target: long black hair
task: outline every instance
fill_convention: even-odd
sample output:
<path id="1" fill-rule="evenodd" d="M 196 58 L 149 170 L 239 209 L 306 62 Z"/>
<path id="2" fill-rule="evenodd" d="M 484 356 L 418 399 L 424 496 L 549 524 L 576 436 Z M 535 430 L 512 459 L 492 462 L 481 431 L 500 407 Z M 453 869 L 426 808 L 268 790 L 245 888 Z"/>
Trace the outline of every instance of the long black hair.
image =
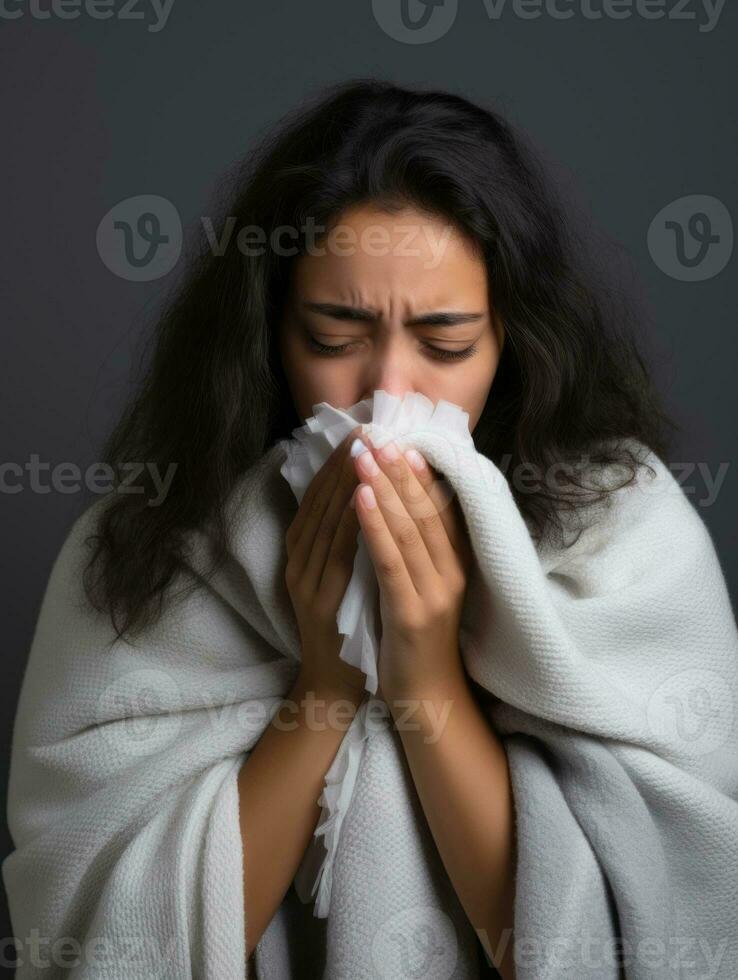
<path id="1" fill-rule="evenodd" d="M 301 422 L 290 397 L 278 350 L 278 327 L 294 258 L 303 252 L 305 227 L 331 228 L 350 205 L 370 203 L 392 212 L 407 205 L 444 218 L 475 243 L 486 264 L 493 305 L 505 328 L 505 343 L 489 397 L 473 434 L 476 448 L 498 465 L 532 464 L 539 473 L 584 454 L 601 463 L 627 464 L 632 477 L 640 463 L 627 444 L 633 439 L 663 457 L 668 452 L 667 426 L 677 428 L 662 410 L 635 338 L 635 323 L 583 266 L 584 253 L 536 156 L 497 113 L 449 92 L 412 90 L 369 77 L 334 85 L 287 115 L 223 181 L 215 207 L 216 239 L 229 241 L 222 254 L 205 241 L 189 255 L 186 270 L 151 336 L 139 389 L 107 442 L 103 458 L 116 469 L 131 459 L 156 464 L 163 474 L 176 462 L 175 477 L 162 504 L 148 505 L 157 492 L 115 494 L 100 516 L 84 583 L 95 608 L 109 611 L 118 637 L 155 620 L 182 560 L 181 547 L 187 531 L 210 524 L 217 563 L 224 554 L 228 531 L 223 506 L 236 480 L 280 438 L 287 438 Z M 518 505 L 535 537 L 561 525 L 559 514 L 567 497 L 544 486 L 536 493 L 512 487 Z M 281 225 L 298 232 L 293 256 L 270 248 L 244 248 L 238 233 L 251 225 L 267 238 Z"/>

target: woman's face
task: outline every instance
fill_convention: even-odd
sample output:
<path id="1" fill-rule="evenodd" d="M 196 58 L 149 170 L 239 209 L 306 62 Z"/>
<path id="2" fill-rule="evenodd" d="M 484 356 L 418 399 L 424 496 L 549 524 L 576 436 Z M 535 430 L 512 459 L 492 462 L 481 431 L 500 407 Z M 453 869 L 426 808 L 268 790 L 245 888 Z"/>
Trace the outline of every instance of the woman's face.
<path id="1" fill-rule="evenodd" d="M 490 306 L 485 265 L 469 241 L 446 221 L 409 208 L 393 216 L 366 205 L 346 211 L 334 232 L 318 245 L 323 254 L 307 254 L 296 259 L 279 333 L 282 362 L 296 410 L 303 423 L 320 401 L 345 410 L 380 389 L 401 397 L 407 392 L 420 392 L 435 403 L 441 398 L 459 405 L 469 413 L 470 432 L 476 426 L 490 391 L 504 341 L 503 331 Z M 452 359 L 451 354 L 467 351 L 467 355 Z M 321 345 L 340 350 L 323 352 Z"/>

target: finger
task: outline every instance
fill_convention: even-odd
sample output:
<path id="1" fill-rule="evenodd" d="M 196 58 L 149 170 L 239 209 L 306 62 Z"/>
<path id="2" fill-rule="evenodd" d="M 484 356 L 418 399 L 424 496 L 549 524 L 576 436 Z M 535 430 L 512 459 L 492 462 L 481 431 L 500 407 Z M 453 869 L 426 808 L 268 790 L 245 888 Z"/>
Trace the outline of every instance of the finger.
<path id="1" fill-rule="evenodd" d="M 437 587 L 437 576 L 448 573 L 456 556 L 444 523 L 433 501 L 423 486 L 418 480 L 405 457 L 394 443 L 390 442 L 376 453 L 376 459 L 394 494 L 388 491 L 389 508 L 385 515 L 389 527 L 401 547 L 418 592 L 424 594 Z M 413 536 L 408 523 L 412 522 L 423 547 L 406 547 L 412 544 Z M 429 562 L 434 574 L 430 574 Z"/>
<path id="2" fill-rule="evenodd" d="M 360 484 L 354 498 L 356 511 L 376 573 L 379 586 L 383 593 L 386 601 L 393 609 L 401 610 L 418 599 L 418 595 L 402 554 L 387 525 L 380 506 L 376 503 L 372 506 L 367 502 L 365 495 L 368 484 Z"/>
<path id="3" fill-rule="evenodd" d="M 436 588 L 438 574 L 416 522 L 408 513 L 394 486 L 392 479 L 384 472 L 371 450 L 367 450 L 356 458 L 356 466 L 359 479 L 371 486 L 387 527 L 399 550 L 417 593 L 423 595 Z M 432 504 L 424 492 L 427 520 L 432 520 Z M 373 465 L 374 473 L 365 468 L 366 463 Z M 436 514 L 436 520 L 443 534 L 443 529 Z"/>
<path id="4" fill-rule="evenodd" d="M 318 525 L 329 503 L 332 489 L 337 481 L 341 465 L 351 443 L 361 430 L 361 426 L 357 426 L 334 449 L 328 458 L 315 475 L 306 490 L 295 517 L 286 534 L 287 551 L 290 557 L 304 566 L 309 555 Z"/>
<path id="5" fill-rule="evenodd" d="M 432 500 L 441 518 L 449 540 L 457 553 L 463 556 L 471 554 L 466 524 L 457 496 L 446 480 L 438 477 L 434 469 L 422 455 L 415 450 L 408 450 L 404 455 L 417 480 Z"/>
<path id="6" fill-rule="evenodd" d="M 325 510 L 315 532 L 305 567 L 306 579 L 317 587 L 321 581 L 327 558 L 342 517 L 357 482 L 355 467 L 349 452 L 344 452 L 336 480 Z"/>
<path id="7" fill-rule="evenodd" d="M 337 609 L 345 593 L 352 575 L 358 543 L 359 522 L 355 510 L 346 503 L 328 553 L 318 587 L 327 605 Z"/>
<path id="8" fill-rule="evenodd" d="M 347 435 L 334 449 L 314 476 L 304 493 L 297 512 L 288 533 L 296 540 L 300 535 L 304 526 L 310 517 L 311 509 L 316 498 L 320 497 L 322 487 L 335 479 L 336 471 L 343 459 L 343 455 L 355 437 L 359 434 L 360 426 Z"/>

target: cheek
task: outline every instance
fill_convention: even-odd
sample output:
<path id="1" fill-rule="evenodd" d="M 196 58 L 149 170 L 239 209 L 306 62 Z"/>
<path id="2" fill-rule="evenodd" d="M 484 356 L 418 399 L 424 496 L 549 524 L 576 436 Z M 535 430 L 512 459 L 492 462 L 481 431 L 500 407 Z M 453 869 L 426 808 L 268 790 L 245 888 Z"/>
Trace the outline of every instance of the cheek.
<path id="1" fill-rule="evenodd" d="M 480 351 L 470 362 L 462 366 L 457 370 L 450 370 L 446 378 L 438 378 L 433 391 L 424 390 L 425 394 L 433 400 L 443 398 L 458 405 L 469 414 L 470 432 L 476 426 L 489 396 L 498 362 L 495 352 Z"/>
<path id="2" fill-rule="evenodd" d="M 493 380 L 496 362 L 481 353 L 456 370 L 449 370 L 445 383 L 439 385 L 439 396 L 455 402 L 471 412 L 473 407 L 478 406 L 480 410 L 486 400 Z"/>
<path id="3" fill-rule="evenodd" d="M 305 419 L 313 414 L 313 406 L 323 401 L 337 408 L 348 408 L 361 399 L 361 395 L 358 372 L 350 366 L 347 359 L 336 358 L 336 363 L 331 363 L 330 358 L 325 361 L 304 358 L 298 363 L 296 372 L 295 395 L 298 405 L 298 410 Z"/>

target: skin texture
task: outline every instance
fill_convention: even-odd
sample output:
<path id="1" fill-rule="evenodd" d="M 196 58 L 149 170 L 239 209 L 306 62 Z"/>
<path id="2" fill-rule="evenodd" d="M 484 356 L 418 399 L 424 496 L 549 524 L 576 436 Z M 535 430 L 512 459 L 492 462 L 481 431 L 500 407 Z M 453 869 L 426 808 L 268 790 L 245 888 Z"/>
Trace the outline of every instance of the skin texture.
<path id="1" fill-rule="evenodd" d="M 485 264 L 467 240 L 443 220 L 409 209 L 391 216 L 372 208 L 362 207 L 347 211 L 338 223 L 343 231 L 324 244 L 325 255 L 309 254 L 297 260 L 280 329 L 282 362 L 296 409 L 303 423 L 312 413 L 312 406 L 323 401 L 344 409 L 382 389 L 401 398 L 407 391 L 420 392 L 434 401 L 443 398 L 456 403 L 469 413 L 471 432 L 476 426 L 490 391 L 504 341 L 504 332 L 491 308 Z M 437 312 L 480 314 L 478 318 L 451 327 L 430 323 L 408 324 L 409 319 Z M 352 319 L 347 314 L 319 312 L 305 307 L 312 303 L 367 309 L 376 315 L 375 321 Z M 459 351 L 474 345 L 479 351 L 459 361 L 441 361 L 424 348 L 427 344 L 445 351 Z M 334 355 L 319 354 L 309 343 L 309 336 L 327 346 L 352 345 L 342 353 Z M 339 244 L 354 235 L 355 246 Z M 369 247 L 372 239 L 387 243 Z"/>
<path id="2" fill-rule="evenodd" d="M 288 533 L 288 584 L 300 623 L 312 621 L 299 610 L 323 608 L 323 623 L 335 622 L 335 609 L 351 573 L 353 551 L 345 549 L 346 540 L 363 530 L 380 588 L 381 636 L 378 695 L 386 701 L 401 737 L 417 792 L 444 866 L 472 925 L 504 980 L 515 978 L 512 939 L 515 870 L 514 803 L 505 749 L 471 691 L 459 649 L 460 616 L 473 554 L 460 508 L 442 488 L 435 472 L 421 457 L 417 470 L 403 454 L 392 459 L 370 448 L 352 458 L 344 445 L 314 479 Z M 487 401 L 505 337 L 490 305 L 485 265 L 468 241 L 443 221 L 410 209 L 392 215 L 364 206 L 342 215 L 342 234 L 361 244 L 372 233 L 380 248 L 326 246 L 325 254 L 302 256 L 296 263 L 280 331 L 282 361 L 296 410 L 303 422 L 321 400 L 346 409 L 381 388 L 400 397 L 409 390 L 459 404 L 469 413 L 472 432 Z M 290 883 L 320 813 L 314 802 L 345 730 L 316 734 L 298 713 L 299 726 L 287 735 L 269 727 L 243 766 L 239 783 L 245 871 L 247 950 L 250 954 Z M 340 640 L 323 627 L 324 639 L 313 643 L 300 627 L 307 662 L 290 697 L 314 690 L 328 705 L 345 698 L 350 716 L 363 696 L 358 685 L 318 659 L 317 649 L 340 651 Z M 428 346 L 452 352 L 475 346 L 471 357 L 449 362 L 437 359 Z M 450 327 L 426 320 L 437 312 L 466 314 L 466 322 Z M 311 348 L 309 336 L 328 346 L 350 345 L 338 354 L 322 354 Z M 318 311 L 305 304 L 329 304 Z"/>

